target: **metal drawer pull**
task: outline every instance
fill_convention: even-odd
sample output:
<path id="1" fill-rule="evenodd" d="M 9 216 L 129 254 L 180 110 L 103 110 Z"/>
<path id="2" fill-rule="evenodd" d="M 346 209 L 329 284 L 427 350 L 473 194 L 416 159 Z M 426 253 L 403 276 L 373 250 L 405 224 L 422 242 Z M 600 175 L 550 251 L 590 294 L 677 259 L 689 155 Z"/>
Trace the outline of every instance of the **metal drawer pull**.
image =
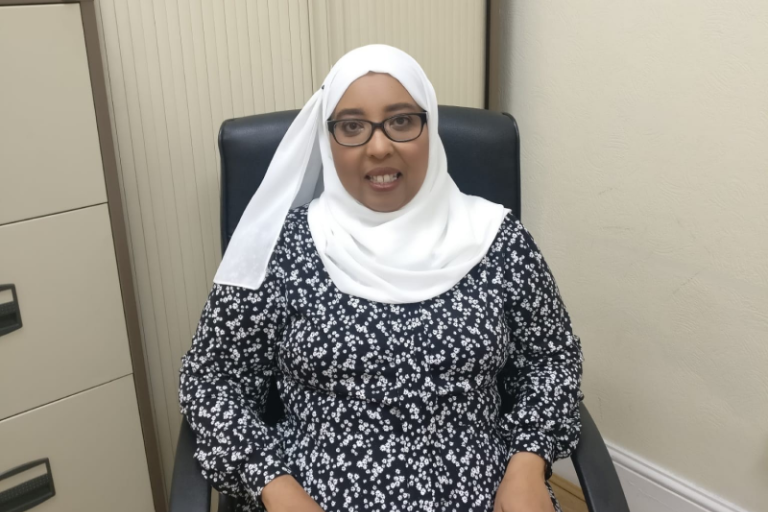
<path id="1" fill-rule="evenodd" d="M 45 458 L 27 463 L 12 469 L 0 475 L 0 482 L 20 473 L 33 469 L 38 466 L 45 464 L 46 473 L 32 478 L 0 493 L 0 512 L 24 512 L 55 496 L 55 489 L 49 459 Z"/>
<path id="2" fill-rule="evenodd" d="M 15 285 L 12 284 L 0 285 L 0 297 L 3 291 L 11 290 L 12 299 L 11 302 L 0 303 L 0 337 L 19 329 L 23 326 L 22 322 L 18 300 Z M 5 512 L 1 508 L 0 512 Z"/>

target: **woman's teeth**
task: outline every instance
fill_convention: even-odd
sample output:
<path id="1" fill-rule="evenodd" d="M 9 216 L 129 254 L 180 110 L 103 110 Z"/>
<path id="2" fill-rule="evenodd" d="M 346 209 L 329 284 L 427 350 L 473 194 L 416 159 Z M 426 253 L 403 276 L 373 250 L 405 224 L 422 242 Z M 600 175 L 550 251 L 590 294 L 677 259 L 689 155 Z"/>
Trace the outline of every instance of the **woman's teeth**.
<path id="1" fill-rule="evenodd" d="M 369 177 L 370 180 L 375 183 L 387 183 L 395 181 L 399 177 L 399 173 L 394 174 L 374 176 Z"/>

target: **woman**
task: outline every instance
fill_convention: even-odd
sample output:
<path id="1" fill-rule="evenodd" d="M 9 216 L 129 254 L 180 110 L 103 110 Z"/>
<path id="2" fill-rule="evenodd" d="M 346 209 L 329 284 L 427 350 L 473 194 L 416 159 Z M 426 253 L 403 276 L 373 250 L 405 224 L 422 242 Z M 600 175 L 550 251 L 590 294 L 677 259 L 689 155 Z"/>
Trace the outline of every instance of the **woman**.
<path id="1" fill-rule="evenodd" d="M 448 174 L 444 149 L 438 133 L 437 102 L 433 87 L 418 64 L 404 52 L 381 44 L 356 49 L 340 59 L 288 130 L 261 185 L 241 219 L 217 275 L 190 350 L 182 361 L 180 396 L 182 410 L 198 437 L 197 457 L 207 478 L 221 492 L 238 497 L 238 510 L 299 511 L 440 511 L 551 512 L 560 509 L 547 483 L 553 459 L 567 456 L 578 441 L 582 353 L 553 279 L 529 232 L 504 207 L 460 192 Z M 275 427 L 260 419 L 271 379 L 276 379 L 287 417 Z M 508 362 L 512 369 L 504 383 L 516 402 L 512 412 L 501 415 L 497 375 Z"/>

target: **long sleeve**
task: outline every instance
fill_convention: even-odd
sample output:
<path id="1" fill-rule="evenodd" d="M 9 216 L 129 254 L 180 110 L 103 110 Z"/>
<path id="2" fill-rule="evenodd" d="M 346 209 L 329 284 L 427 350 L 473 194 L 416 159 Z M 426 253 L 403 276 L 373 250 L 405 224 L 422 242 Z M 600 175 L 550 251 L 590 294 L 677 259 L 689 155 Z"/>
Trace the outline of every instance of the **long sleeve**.
<path id="1" fill-rule="evenodd" d="M 201 464 L 204 475 L 217 490 L 232 496 L 249 496 L 259 502 L 262 488 L 274 478 L 289 471 L 284 462 L 281 441 L 276 428 L 266 424 L 261 419 L 271 379 L 276 373 L 276 344 L 286 321 L 286 301 L 279 267 L 272 265 L 261 287 L 255 291 L 233 286 L 214 285 L 203 311 L 191 348 L 182 359 L 179 396 L 181 408 L 197 437 L 195 457 Z"/>
<path id="2" fill-rule="evenodd" d="M 504 264 L 504 305 L 506 321 L 509 328 L 508 369 L 503 379 L 504 388 L 514 400 L 512 410 L 501 417 L 501 430 L 509 448 L 509 457 L 520 451 L 536 453 L 547 461 L 546 477 L 551 476 L 551 465 L 557 459 L 568 457 L 578 444 L 580 429 L 579 403 L 583 398 L 580 388 L 583 358 L 579 338 L 572 333 L 571 323 L 553 276 L 530 234 L 517 220 L 509 224 L 510 236 Z"/>

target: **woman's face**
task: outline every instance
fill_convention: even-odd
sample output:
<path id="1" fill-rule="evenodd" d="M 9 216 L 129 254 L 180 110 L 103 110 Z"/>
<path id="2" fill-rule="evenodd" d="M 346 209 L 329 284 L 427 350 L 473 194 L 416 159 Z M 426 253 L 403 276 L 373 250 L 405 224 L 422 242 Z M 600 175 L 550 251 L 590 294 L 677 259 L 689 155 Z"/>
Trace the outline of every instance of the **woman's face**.
<path id="1" fill-rule="evenodd" d="M 339 179 L 349 194 L 371 210 L 382 212 L 396 211 L 412 200 L 424 182 L 428 164 L 429 142 L 428 130 L 425 125 L 420 137 L 408 142 L 393 142 L 379 129 L 375 130 L 371 139 L 365 145 L 354 147 L 342 146 L 330 135 L 332 155 Z M 388 74 L 370 73 L 354 81 L 345 92 L 332 115 L 330 120 L 357 119 L 379 122 L 397 114 L 423 112 L 400 82 Z"/>

